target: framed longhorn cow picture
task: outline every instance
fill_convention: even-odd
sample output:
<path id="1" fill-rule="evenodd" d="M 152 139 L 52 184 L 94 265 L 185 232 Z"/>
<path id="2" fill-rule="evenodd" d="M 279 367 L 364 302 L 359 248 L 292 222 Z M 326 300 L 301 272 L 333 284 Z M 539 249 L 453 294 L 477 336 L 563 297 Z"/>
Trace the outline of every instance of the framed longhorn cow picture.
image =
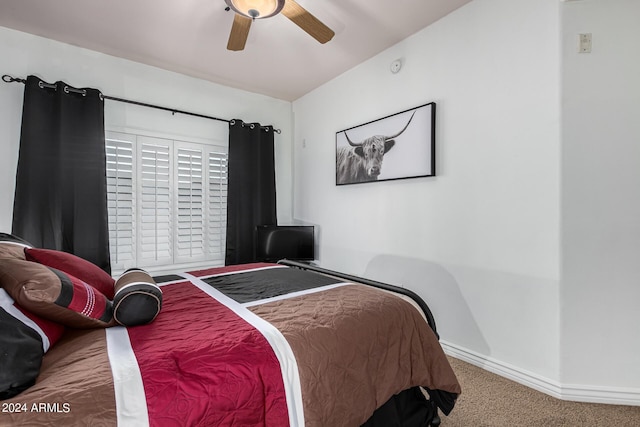
<path id="1" fill-rule="evenodd" d="M 435 176 L 435 122 L 436 104 L 433 102 L 360 125 L 336 132 L 336 185 L 340 185 L 402 179 Z"/>

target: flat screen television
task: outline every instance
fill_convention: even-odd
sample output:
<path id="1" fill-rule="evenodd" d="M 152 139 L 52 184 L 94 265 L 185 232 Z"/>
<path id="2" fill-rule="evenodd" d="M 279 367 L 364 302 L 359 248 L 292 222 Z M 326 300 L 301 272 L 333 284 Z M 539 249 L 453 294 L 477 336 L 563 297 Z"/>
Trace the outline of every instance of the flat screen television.
<path id="1" fill-rule="evenodd" d="M 285 258 L 290 260 L 301 261 L 313 261 L 315 257 L 314 226 L 289 225 L 285 226 L 269 225 L 261 225 L 256 227 L 256 257 L 257 261 L 275 262 Z"/>

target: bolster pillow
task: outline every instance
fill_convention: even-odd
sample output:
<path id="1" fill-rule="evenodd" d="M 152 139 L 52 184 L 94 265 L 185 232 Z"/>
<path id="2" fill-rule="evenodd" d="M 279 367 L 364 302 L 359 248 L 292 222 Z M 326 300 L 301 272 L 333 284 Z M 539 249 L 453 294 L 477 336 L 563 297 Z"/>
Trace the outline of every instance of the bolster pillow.
<path id="1" fill-rule="evenodd" d="M 127 326 L 133 326 L 146 324 L 152 322 L 160 312 L 162 304 L 162 292 L 160 288 L 149 274 L 141 269 L 133 268 L 125 271 L 115 282 L 115 293 L 113 303 L 114 318 L 120 325 Z"/>

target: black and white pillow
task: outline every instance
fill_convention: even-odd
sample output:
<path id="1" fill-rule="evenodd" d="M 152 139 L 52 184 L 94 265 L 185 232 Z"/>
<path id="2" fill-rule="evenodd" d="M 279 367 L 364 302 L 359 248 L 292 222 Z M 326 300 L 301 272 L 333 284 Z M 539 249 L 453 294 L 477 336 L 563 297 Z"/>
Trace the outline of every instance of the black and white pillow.
<path id="1" fill-rule="evenodd" d="M 34 384 L 39 373 L 43 356 L 60 338 L 64 331 L 64 326 L 42 318 L 31 313 L 18 306 L 7 292 L 0 288 L 0 350 L 0 400 L 11 398 Z"/>
<path id="2" fill-rule="evenodd" d="M 133 326 L 146 324 L 152 322 L 160 312 L 162 305 L 162 292 L 160 288 L 146 271 L 136 268 L 132 268 L 124 272 L 115 282 L 115 295 L 113 301 L 113 312 L 115 320 L 121 325 L 126 326 Z"/>

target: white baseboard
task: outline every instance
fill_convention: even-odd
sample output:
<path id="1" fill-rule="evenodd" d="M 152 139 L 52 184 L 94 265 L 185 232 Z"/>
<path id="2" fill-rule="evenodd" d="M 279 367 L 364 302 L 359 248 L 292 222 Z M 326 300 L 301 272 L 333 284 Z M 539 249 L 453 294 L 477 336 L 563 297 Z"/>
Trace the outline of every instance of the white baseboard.
<path id="1" fill-rule="evenodd" d="M 599 386 L 562 384 L 559 382 L 491 358 L 442 340 L 440 342 L 446 354 L 526 386 L 562 400 L 581 402 L 598 403 L 619 405 L 640 406 L 640 388 L 614 388 Z"/>

